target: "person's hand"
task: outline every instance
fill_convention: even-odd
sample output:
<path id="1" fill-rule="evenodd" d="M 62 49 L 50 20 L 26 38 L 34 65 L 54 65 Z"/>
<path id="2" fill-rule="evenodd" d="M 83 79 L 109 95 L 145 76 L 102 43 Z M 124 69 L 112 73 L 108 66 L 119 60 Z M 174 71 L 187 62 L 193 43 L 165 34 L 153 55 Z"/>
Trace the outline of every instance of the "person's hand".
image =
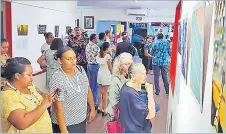
<path id="1" fill-rule="evenodd" d="M 96 114 L 96 111 L 95 110 L 91 110 L 88 116 L 88 123 L 93 122 L 91 121 L 95 118 Z"/>
<path id="2" fill-rule="evenodd" d="M 55 100 L 58 96 L 61 90 L 58 90 L 57 94 L 56 92 L 55 92 L 48 94 L 44 93 L 42 94 L 43 98 L 42 104 L 41 105 L 45 106 L 47 108 L 51 106 L 51 105 Z"/>
<path id="3" fill-rule="evenodd" d="M 146 90 L 148 94 L 148 95 L 152 95 L 153 97 L 153 85 L 147 82 L 146 81 L 145 86 Z"/>

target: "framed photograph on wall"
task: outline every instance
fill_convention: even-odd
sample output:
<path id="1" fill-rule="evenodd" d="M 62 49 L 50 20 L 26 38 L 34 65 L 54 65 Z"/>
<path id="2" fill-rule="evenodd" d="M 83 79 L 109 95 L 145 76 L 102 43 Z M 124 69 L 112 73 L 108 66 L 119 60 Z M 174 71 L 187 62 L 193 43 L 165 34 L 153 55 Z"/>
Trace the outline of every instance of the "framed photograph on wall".
<path id="1" fill-rule="evenodd" d="M 84 16 L 84 29 L 94 29 L 94 16 Z"/>
<path id="2" fill-rule="evenodd" d="M 71 26 L 66 26 L 66 33 L 68 33 L 68 30 L 71 29 Z"/>
<path id="3" fill-rule="evenodd" d="M 46 33 L 46 31 L 47 25 L 38 25 L 38 34 L 42 34 Z"/>
<path id="4" fill-rule="evenodd" d="M 59 35 L 59 26 L 56 25 L 55 28 L 55 37 L 58 37 Z"/>

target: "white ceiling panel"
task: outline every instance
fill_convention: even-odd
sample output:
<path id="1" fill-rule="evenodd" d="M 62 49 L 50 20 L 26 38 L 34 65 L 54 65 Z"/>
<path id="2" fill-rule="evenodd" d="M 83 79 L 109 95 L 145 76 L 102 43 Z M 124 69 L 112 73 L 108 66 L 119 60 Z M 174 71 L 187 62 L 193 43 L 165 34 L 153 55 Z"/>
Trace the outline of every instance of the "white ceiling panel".
<path id="1" fill-rule="evenodd" d="M 118 8 L 122 9 L 135 8 L 143 8 L 156 9 L 154 10 L 161 9 L 174 9 L 174 11 L 176 7 L 178 2 L 177 0 L 162 1 L 160 0 L 156 1 L 134 0 L 123 0 L 119 1 L 105 0 L 80 0 L 77 2 L 78 6 L 86 6 L 95 8 Z"/>

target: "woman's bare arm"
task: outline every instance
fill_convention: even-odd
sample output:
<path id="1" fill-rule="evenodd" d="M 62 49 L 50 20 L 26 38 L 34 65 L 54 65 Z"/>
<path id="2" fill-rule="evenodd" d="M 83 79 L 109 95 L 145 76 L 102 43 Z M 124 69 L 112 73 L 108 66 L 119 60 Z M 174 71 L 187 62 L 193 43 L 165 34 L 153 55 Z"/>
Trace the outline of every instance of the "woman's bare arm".
<path id="1" fill-rule="evenodd" d="M 37 63 L 42 66 L 46 66 L 45 61 L 44 63 L 45 59 L 45 56 L 41 55 L 43 56 L 41 56 L 38 58 Z"/>
<path id="2" fill-rule="evenodd" d="M 108 68 L 111 74 L 112 74 L 112 66 L 110 58 L 107 62 L 108 66 Z"/>
<path id="3" fill-rule="evenodd" d="M 35 110 L 28 112 L 27 112 L 23 109 L 19 109 L 12 111 L 7 119 L 13 126 L 20 130 L 23 130 L 27 128 L 36 122 L 42 115 L 45 111 L 46 111 L 47 107 L 46 105 L 42 105 L 38 106 Z"/>
<path id="4" fill-rule="evenodd" d="M 56 113 L 58 124 L 60 128 L 61 133 L 67 133 L 68 132 L 65 121 L 64 116 L 63 102 L 61 101 L 56 101 L 54 104 L 54 105 L 56 109 Z"/>

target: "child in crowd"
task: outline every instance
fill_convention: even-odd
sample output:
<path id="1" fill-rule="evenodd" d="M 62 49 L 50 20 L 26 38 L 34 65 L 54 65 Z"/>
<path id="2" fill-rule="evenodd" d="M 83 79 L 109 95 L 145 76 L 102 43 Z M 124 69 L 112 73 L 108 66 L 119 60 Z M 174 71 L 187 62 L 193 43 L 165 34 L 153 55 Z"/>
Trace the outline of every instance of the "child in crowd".
<path id="1" fill-rule="evenodd" d="M 100 53 L 96 60 L 100 67 L 98 74 L 97 81 L 100 86 L 99 85 L 99 89 L 98 106 L 98 113 L 102 113 L 102 116 L 105 116 L 106 114 L 106 109 L 107 105 L 108 97 L 107 91 L 109 86 L 111 83 L 112 66 L 111 61 L 111 57 L 109 53 L 110 51 L 110 46 L 109 42 L 104 42 L 102 46 L 100 48 Z"/>

